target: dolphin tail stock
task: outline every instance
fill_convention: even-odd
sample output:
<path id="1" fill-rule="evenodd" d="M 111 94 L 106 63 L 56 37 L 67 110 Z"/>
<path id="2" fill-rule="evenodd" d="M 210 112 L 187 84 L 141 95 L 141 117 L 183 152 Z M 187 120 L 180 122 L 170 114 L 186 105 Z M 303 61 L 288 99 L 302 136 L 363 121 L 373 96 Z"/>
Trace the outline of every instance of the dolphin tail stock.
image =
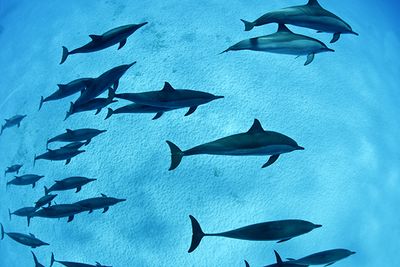
<path id="1" fill-rule="evenodd" d="M 65 122 L 73 113 L 73 106 L 74 106 L 73 102 L 70 103 L 70 107 L 69 111 L 66 112 L 66 116 L 64 120 Z"/>
<path id="2" fill-rule="evenodd" d="M 184 155 L 184 152 L 177 146 L 173 143 L 169 141 L 166 141 L 171 151 L 171 164 L 169 170 L 170 171 L 176 169 L 179 165 Z"/>
<path id="3" fill-rule="evenodd" d="M 35 265 L 38 266 L 39 264 L 38 260 L 36 256 L 32 250 L 31 253 L 32 253 Z"/>
<path id="4" fill-rule="evenodd" d="M 52 253 L 51 258 L 50 267 L 52 267 L 54 263 L 55 262 L 56 262 L 54 255 L 54 253 Z"/>
<path id="5" fill-rule="evenodd" d="M 245 31 L 249 31 L 253 29 L 255 25 L 254 24 L 254 23 L 241 19 L 241 20 L 244 24 L 245 28 Z"/>
<path id="6" fill-rule="evenodd" d="M 10 209 L 8 209 L 9 219 L 11 221 L 12 214 Z"/>
<path id="7" fill-rule="evenodd" d="M 189 215 L 191 221 L 192 227 L 192 239 L 190 247 L 188 251 L 188 253 L 190 253 L 194 251 L 199 245 L 203 237 L 206 236 L 206 235 L 201 228 L 200 224 L 199 223 L 192 215 Z"/>
<path id="8" fill-rule="evenodd" d="M 4 238 L 4 235 L 5 233 L 3 225 L 0 223 L 1 231 L 1 240 L 5 239 Z"/>
<path id="9" fill-rule="evenodd" d="M 39 107 L 38 111 L 39 110 L 40 111 L 43 105 L 44 101 L 44 97 L 42 95 L 41 97 Z"/>
<path id="10" fill-rule="evenodd" d="M 44 187 L 45 195 L 48 195 L 49 194 L 49 190 L 45 185 Z"/>
<path id="11" fill-rule="evenodd" d="M 37 158 L 36 154 L 35 153 L 34 158 L 33 167 L 35 167 L 36 162 Z"/>
<path id="12" fill-rule="evenodd" d="M 66 60 L 69 54 L 70 54 L 68 50 L 65 46 L 62 46 L 63 51 L 62 52 L 62 58 L 60 64 L 60 65 L 64 63 Z"/>
<path id="13" fill-rule="evenodd" d="M 112 116 L 114 111 L 110 108 L 108 108 L 108 111 L 106 116 L 105 119 L 106 120 Z"/>

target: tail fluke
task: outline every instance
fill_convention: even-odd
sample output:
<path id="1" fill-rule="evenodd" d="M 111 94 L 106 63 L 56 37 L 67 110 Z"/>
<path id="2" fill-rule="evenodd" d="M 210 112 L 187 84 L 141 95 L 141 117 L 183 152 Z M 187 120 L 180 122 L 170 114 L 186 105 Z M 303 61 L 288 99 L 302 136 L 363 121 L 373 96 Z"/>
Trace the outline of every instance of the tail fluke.
<path id="1" fill-rule="evenodd" d="M 30 252 L 32 253 L 35 265 L 36 266 L 42 266 L 38 264 L 41 264 L 39 263 L 37 258 L 33 251 Z"/>
<path id="2" fill-rule="evenodd" d="M 114 111 L 110 108 L 108 108 L 108 112 L 105 118 L 105 120 L 106 120 L 112 116 Z"/>
<path id="3" fill-rule="evenodd" d="M 4 238 L 4 236 L 5 232 L 2 224 L 0 222 L 1 232 L 1 240 L 5 239 Z"/>
<path id="4" fill-rule="evenodd" d="M 9 217 L 10 222 L 11 220 L 12 214 L 10 209 L 8 209 Z"/>
<path id="5" fill-rule="evenodd" d="M 250 267 L 249 263 L 245 260 L 244 259 L 245 265 L 246 267 Z"/>
<path id="6" fill-rule="evenodd" d="M 39 111 L 40 111 L 44 102 L 44 98 L 42 95 L 41 98 L 39 107 Z"/>
<path id="7" fill-rule="evenodd" d="M 35 167 L 36 162 L 37 158 L 36 154 L 35 153 L 34 158 L 33 167 Z"/>
<path id="8" fill-rule="evenodd" d="M 184 155 L 183 151 L 177 146 L 171 142 L 170 141 L 166 141 L 170 148 L 171 152 L 171 164 L 169 169 L 170 171 L 176 169 L 179 165 Z"/>
<path id="9" fill-rule="evenodd" d="M 69 54 L 69 53 L 68 49 L 64 46 L 61 48 L 63 49 L 62 54 L 62 58 L 60 64 L 63 64 L 66 60 Z"/>
<path id="10" fill-rule="evenodd" d="M 245 31 L 249 31 L 253 29 L 254 27 L 254 23 L 241 19 L 242 23 L 243 22 L 245 26 Z"/>
<path id="11" fill-rule="evenodd" d="M 49 190 L 45 185 L 44 187 L 45 195 L 47 196 L 49 194 Z"/>
<path id="12" fill-rule="evenodd" d="M 194 251 L 199 245 L 202 239 L 205 235 L 201 228 L 201 227 L 197 220 L 191 215 L 190 214 L 190 218 L 192 226 L 192 232 L 193 232 L 192 236 L 192 240 L 191 245 L 188 251 L 188 253 L 190 253 Z"/>
<path id="13" fill-rule="evenodd" d="M 52 252 L 51 259 L 50 267 L 52 267 L 55 261 L 54 254 L 54 252 L 53 254 Z"/>

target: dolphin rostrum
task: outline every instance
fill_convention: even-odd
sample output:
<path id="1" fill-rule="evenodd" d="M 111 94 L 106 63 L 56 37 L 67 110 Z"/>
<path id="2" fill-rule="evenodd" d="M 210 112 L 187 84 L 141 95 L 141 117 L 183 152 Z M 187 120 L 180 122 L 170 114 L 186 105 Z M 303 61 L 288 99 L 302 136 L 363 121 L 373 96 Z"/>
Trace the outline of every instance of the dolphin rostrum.
<path id="1" fill-rule="evenodd" d="M 68 165 L 71 161 L 72 158 L 80 154 L 85 152 L 85 150 L 81 150 L 66 148 L 61 148 L 59 149 L 54 149 L 56 150 L 48 149 L 47 148 L 48 151 L 38 156 L 35 155 L 34 160 L 34 166 L 36 162 L 36 161 L 42 159 L 42 160 L 57 161 L 66 161 L 65 165 Z"/>
<path id="2" fill-rule="evenodd" d="M 260 26 L 272 23 L 285 24 L 289 24 L 314 29 L 319 32 L 334 33 L 331 43 L 333 43 L 339 40 L 341 34 L 350 34 L 359 35 L 353 31 L 351 26 L 339 17 L 321 7 L 317 0 L 309 0 L 306 5 L 290 7 L 276 11 L 267 13 L 252 22 L 241 20 L 245 25 L 245 31 L 249 31 L 256 26 Z"/>
<path id="3" fill-rule="evenodd" d="M 99 209 L 103 209 L 103 213 L 107 212 L 109 209 L 109 207 L 118 204 L 118 203 L 126 201 L 126 199 L 119 199 L 111 197 L 107 197 L 105 194 L 101 194 L 101 197 L 90 198 L 76 202 L 75 204 L 80 206 L 91 213 L 95 210 Z"/>
<path id="4" fill-rule="evenodd" d="M 35 254 L 33 254 L 35 253 L 31 251 L 34 261 L 35 265 L 35 267 L 46 267 L 40 263 L 37 258 Z"/>
<path id="5" fill-rule="evenodd" d="M 8 166 L 6 170 L 5 171 L 5 175 L 4 173 L 5 177 L 7 173 L 14 173 L 18 174 L 20 169 L 24 166 L 20 164 L 15 164 L 17 165 L 13 165 L 9 167 Z"/>
<path id="6" fill-rule="evenodd" d="M 156 113 L 154 117 L 151 119 L 155 120 L 161 117 L 164 113 L 165 112 L 173 110 L 174 109 L 169 108 L 159 107 L 144 105 L 134 103 L 116 109 L 114 110 L 110 108 L 108 108 L 108 112 L 106 118 L 105 116 L 105 120 L 111 117 L 112 115 L 117 114 L 123 114 L 142 113 Z"/>
<path id="7" fill-rule="evenodd" d="M 304 65 L 308 65 L 314 60 L 315 54 L 329 51 L 334 53 L 334 50 L 329 48 L 322 42 L 316 39 L 304 35 L 296 34 L 291 31 L 283 24 L 279 24 L 278 31 L 273 34 L 247 39 L 239 42 L 222 52 L 223 53 L 230 51 L 247 50 L 284 54 L 300 56 L 307 55 L 307 60 Z"/>
<path id="8" fill-rule="evenodd" d="M 43 175 L 27 174 L 25 175 L 19 176 L 15 176 L 15 179 L 11 180 L 12 181 L 7 182 L 7 186 L 10 185 L 15 185 L 19 186 L 32 185 L 32 189 L 33 188 L 35 187 L 37 182 L 44 177 Z"/>
<path id="9" fill-rule="evenodd" d="M 54 142 L 76 142 L 85 141 L 87 146 L 91 141 L 92 139 L 102 133 L 106 132 L 108 130 L 101 130 L 86 128 L 82 129 L 75 130 L 67 129 L 65 133 L 56 136 L 52 138 L 47 141 L 47 145 Z"/>
<path id="10" fill-rule="evenodd" d="M 2 135 L 3 131 L 8 128 L 10 128 L 16 126 L 19 128 L 22 120 L 26 117 L 28 116 L 26 115 L 16 115 L 8 119 L 5 119 L 5 123 L 6 122 L 1 128 L 0 135 Z"/>
<path id="11" fill-rule="evenodd" d="M 98 180 L 84 177 L 70 177 L 62 180 L 56 180 L 54 185 L 53 185 L 48 189 L 47 187 L 43 187 L 45 188 L 45 193 L 46 195 L 54 191 L 64 191 L 74 189 L 76 189 L 76 193 L 80 192 L 83 186 L 89 183 Z"/>
<path id="12" fill-rule="evenodd" d="M 147 22 L 137 24 L 131 24 L 123 26 L 118 27 L 108 31 L 101 35 L 93 35 L 95 34 L 89 35 L 91 41 L 87 44 L 79 48 L 73 50 L 69 52 L 67 48 L 63 45 L 63 51 L 62 58 L 60 64 L 63 64 L 69 55 L 81 53 L 87 53 L 99 51 L 107 48 L 119 43 L 118 50 L 122 48 L 127 42 L 127 38 L 140 28 L 147 24 Z"/>
<path id="13" fill-rule="evenodd" d="M 261 124 L 256 118 L 253 124 L 247 132 L 233 135 L 194 147 L 188 150 L 183 151 L 173 143 L 169 141 L 167 141 L 171 151 L 171 164 L 169 170 L 173 170 L 177 168 L 184 156 L 201 155 L 199 154 L 218 155 L 243 156 L 251 156 L 270 155 L 269 160 L 261 167 L 264 168 L 270 166 L 278 159 L 281 154 L 288 153 L 297 150 L 304 150 L 304 148 L 298 145 L 293 139 L 278 132 L 266 131 L 262 128 Z"/>
<path id="14" fill-rule="evenodd" d="M 51 258 L 51 262 L 50 267 L 52 267 L 55 262 L 56 262 L 67 267 L 113 267 L 111 266 L 107 266 L 103 265 L 98 262 L 96 262 L 96 265 L 87 264 L 83 263 L 72 262 L 66 261 L 62 261 L 56 260 L 53 253 L 52 252 Z"/>
<path id="15" fill-rule="evenodd" d="M 28 234 L 14 233 L 7 233 L 5 232 L 2 224 L 0 224 L 1 230 L 1 240 L 3 240 L 5 234 L 15 241 L 21 244 L 29 247 L 34 248 L 42 246 L 49 245 L 49 244 L 38 239 L 32 234 L 26 235 Z"/>
<path id="16" fill-rule="evenodd" d="M 198 247 L 203 237 L 208 236 L 213 236 L 230 238 L 243 240 L 260 241 L 278 241 L 278 243 L 284 242 L 301 235 L 308 233 L 313 230 L 322 226 L 303 220 L 289 220 L 273 221 L 255 224 L 232 230 L 225 232 L 208 234 L 203 232 L 199 223 L 194 217 L 190 215 L 190 219 L 192 224 L 192 232 L 193 232 L 191 245 L 188 252 L 191 253 Z"/>
<path id="17" fill-rule="evenodd" d="M 298 264 L 301 265 L 322 265 L 326 266 L 331 265 L 350 256 L 355 254 L 356 253 L 346 249 L 331 249 L 333 250 L 328 250 L 316 253 L 296 260 L 291 258 L 287 259 L 292 263 Z"/>

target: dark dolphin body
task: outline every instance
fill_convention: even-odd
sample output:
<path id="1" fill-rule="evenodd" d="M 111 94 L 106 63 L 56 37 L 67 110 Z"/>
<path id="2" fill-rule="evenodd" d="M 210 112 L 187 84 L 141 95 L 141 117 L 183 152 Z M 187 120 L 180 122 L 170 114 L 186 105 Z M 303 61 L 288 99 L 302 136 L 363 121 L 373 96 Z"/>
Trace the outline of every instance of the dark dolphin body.
<path id="1" fill-rule="evenodd" d="M 292 262 L 288 261 L 284 262 L 280 256 L 277 251 L 274 251 L 276 259 L 276 263 L 265 266 L 263 267 L 304 267 L 309 265 L 302 265 L 296 264 Z M 250 267 L 249 263 L 246 261 L 245 260 L 245 265 L 246 267 Z"/>
<path id="2" fill-rule="evenodd" d="M 10 185 L 15 185 L 19 186 L 32 185 L 33 189 L 35 187 L 37 182 L 45 176 L 40 175 L 28 174 L 25 175 L 19 176 L 15 176 L 15 179 L 11 180 L 12 181 L 7 182 L 7 186 Z"/>
<path id="3" fill-rule="evenodd" d="M 287 241 L 293 238 L 307 233 L 317 228 L 321 227 L 321 225 L 317 225 L 307 221 L 301 220 L 286 220 L 266 222 L 247 226 L 233 230 L 221 233 L 207 234 L 203 232 L 199 223 L 194 217 L 190 215 L 192 226 L 192 230 L 193 232 L 191 245 L 188 252 L 191 253 L 198 247 L 203 237 L 208 236 L 213 236 L 224 237 L 243 240 L 260 241 L 279 241 L 278 243 Z"/>
<path id="4" fill-rule="evenodd" d="M 294 259 L 288 259 L 292 263 L 298 264 L 301 265 L 324 265 L 326 266 L 331 265 L 352 255 L 356 253 L 346 249 L 331 249 L 333 250 L 328 250 L 313 254 L 310 255 L 296 260 Z"/>
<path id="5" fill-rule="evenodd" d="M 48 151 L 38 156 L 34 156 L 34 166 L 36 162 L 36 161 L 42 159 L 42 160 L 59 161 L 66 161 L 65 165 L 69 164 L 72 158 L 84 152 L 85 152 L 85 150 L 81 150 L 66 148 L 62 148 L 54 150 L 48 149 Z"/>
<path id="6" fill-rule="evenodd" d="M 134 102 L 138 104 L 159 107 L 174 109 L 190 107 L 185 116 L 192 114 L 196 110 L 199 105 L 202 105 L 217 99 L 223 98 L 223 96 L 216 96 L 212 94 L 204 92 L 192 90 L 182 89 L 176 89 L 171 86 L 168 82 L 165 82 L 164 87 L 158 91 L 154 91 L 138 93 L 120 94 L 116 94 L 116 97 Z"/>
<path id="7" fill-rule="evenodd" d="M 99 264 L 101 263 L 96 262 L 96 265 L 92 265 L 88 264 L 80 263 L 75 262 L 63 261 L 56 260 L 53 253 L 52 252 L 51 261 L 50 267 L 52 267 L 55 262 L 56 262 L 63 265 L 67 267 L 113 267 L 111 266 L 107 266 Z"/>
<path id="8" fill-rule="evenodd" d="M 65 133 L 59 135 L 52 138 L 47 141 L 47 145 L 54 142 L 75 142 L 86 141 L 86 146 L 90 143 L 92 139 L 102 133 L 106 132 L 106 130 L 101 130 L 86 128 L 82 129 L 75 130 L 67 129 Z"/>
<path id="9" fill-rule="evenodd" d="M 51 101 L 58 100 L 65 98 L 79 92 L 81 92 L 90 85 L 90 84 L 93 80 L 93 78 L 82 78 L 74 80 L 67 84 L 58 84 L 59 89 L 55 92 L 49 96 L 45 98 L 42 95 L 41 99 L 39 109 L 40 110 L 43 104 L 43 103 Z"/>
<path id="10" fill-rule="evenodd" d="M 112 46 L 119 43 L 118 51 L 126 44 L 127 38 L 131 35 L 137 30 L 147 24 L 147 22 L 138 24 L 132 24 L 118 27 L 106 32 L 102 35 L 89 35 L 92 40 L 87 44 L 79 48 L 73 50 L 69 52 L 67 48 L 63 46 L 63 51 L 62 58 L 60 64 L 63 64 L 69 55 L 80 53 L 87 53 L 99 51 Z"/>
<path id="11" fill-rule="evenodd" d="M 320 32 L 334 33 L 331 43 L 335 42 L 339 39 L 341 34 L 352 34 L 359 35 L 353 31 L 350 25 L 334 14 L 321 7 L 317 0 L 309 0 L 307 4 L 305 5 L 286 8 L 276 11 L 267 13 L 257 19 L 253 22 L 242 20 L 245 25 L 245 30 L 248 31 L 252 29 L 256 26 L 260 26 L 272 23 L 285 24 L 289 24 L 314 29 Z"/>
<path id="12" fill-rule="evenodd" d="M 66 145 L 61 147 L 63 149 L 73 149 L 77 150 L 84 146 L 87 143 L 83 142 L 74 142 L 70 143 Z"/>
<path id="13" fill-rule="evenodd" d="M 51 202 L 57 197 L 57 194 L 46 194 L 46 195 L 42 197 L 37 201 L 35 203 L 35 208 L 38 209 L 46 205 L 51 206 Z"/>
<path id="14" fill-rule="evenodd" d="M 74 204 L 59 204 L 57 205 L 53 205 L 49 207 L 44 207 L 37 211 L 35 213 L 28 217 L 28 225 L 29 225 L 31 218 L 37 217 L 48 218 L 58 218 L 56 219 L 68 217 L 68 222 L 71 222 L 74 218 L 75 215 L 85 211 L 81 206 Z"/>
<path id="15" fill-rule="evenodd" d="M 174 109 L 169 108 L 159 107 L 144 105 L 133 103 L 134 104 L 127 105 L 122 107 L 115 110 L 108 108 L 108 112 L 106 118 L 104 119 L 109 119 L 112 115 L 117 114 L 124 114 L 143 113 L 155 113 L 157 114 L 153 117 L 153 121 L 161 117 L 164 113 L 165 112 L 173 110 Z"/>
<path id="16" fill-rule="evenodd" d="M 5 234 L 15 241 L 19 243 L 29 247 L 34 248 L 42 246 L 49 245 L 49 244 L 42 241 L 38 239 L 32 234 L 26 235 L 27 234 L 15 233 L 7 233 L 5 232 L 2 224 L 0 224 L 1 230 L 1 240 L 3 240 Z"/>
<path id="17" fill-rule="evenodd" d="M 29 217 L 36 212 L 37 208 L 35 207 L 26 207 L 19 209 L 13 212 L 10 211 L 10 209 L 8 210 L 9 214 L 9 218 L 11 221 L 11 216 L 13 215 L 21 217 L 25 217 L 27 218 Z"/>
<path id="18" fill-rule="evenodd" d="M 113 100 L 111 96 L 107 98 L 96 98 L 89 101 L 80 105 L 75 104 L 71 102 L 70 108 L 67 112 L 64 121 L 72 115 L 77 113 L 89 111 L 96 110 L 95 116 L 96 115 L 101 112 L 102 109 L 113 103 L 117 102 L 117 100 Z"/>
<path id="19" fill-rule="evenodd" d="M 257 51 L 300 56 L 307 55 L 307 60 L 304 65 L 308 65 L 314 60 L 315 54 L 329 51 L 334 53 L 334 50 L 329 48 L 322 42 L 316 39 L 304 35 L 296 34 L 291 31 L 283 24 L 280 24 L 277 32 L 273 34 L 252 38 L 241 41 L 222 52 L 223 53 L 230 51 L 248 50 Z"/>
<path id="20" fill-rule="evenodd" d="M 233 135 L 226 137 L 204 144 L 195 147 L 188 150 L 184 151 L 171 142 L 167 141 L 171 151 L 171 165 L 169 170 L 173 170 L 177 168 L 184 156 L 198 155 L 202 154 L 217 155 L 244 156 L 248 156 L 271 155 L 268 161 L 262 167 L 264 168 L 269 166 L 275 162 L 281 154 L 288 153 L 297 150 L 304 150 L 304 148 L 298 145 L 294 140 L 289 137 L 279 133 L 270 131 L 265 131 L 262 127 L 259 121 L 256 118 L 252 126 L 247 132 Z"/>
<path id="21" fill-rule="evenodd" d="M 6 171 L 5 169 L 5 175 L 4 173 L 5 177 L 7 173 L 14 173 L 18 174 L 20 169 L 21 169 L 23 165 L 17 164 L 15 165 L 11 165 L 13 166 L 7 167 Z"/>
<path id="22" fill-rule="evenodd" d="M 37 258 L 35 254 L 31 251 L 33 258 L 34 259 L 35 267 L 46 267 L 40 263 Z"/>
<path id="23" fill-rule="evenodd" d="M 64 191 L 74 189 L 76 189 L 76 193 L 77 193 L 81 190 L 83 186 L 89 183 L 98 180 L 84 177 L 70 177 L 62 180 L 56 180 L 54 185 L 53 185 L 48 189 L 47 187 L 43 187 L 45 188 L 45 193 L 46 195 L 54 191 Z"/>
<path id="24" fill-rule="evenodd" d="M 122 65 L 118 66 L 111 69 L 102 74 L 91 82 L 90 86 L 86 88 L 75 102 L 74 105 L 81 105 L 88 102 L 93 99 L 94 99 L 103 93 L 107 90 L 114 90 L 108 94 L 114 93 L 117 89 L 121 78 L 131 66 L 137 63 L 134 62 L 130 64 Z"/>
<path id="25" fill-rule="evenodd" d="M 10 128 L 16 126 L 19 128 L 22 121 L 28 115 L 16 115 L 9 119 L 5 119 L 6 124 L 2 125 L 0 135 L 2 135 L 3 131 L 8 128 Z"/>
<path id="26" fill-rule="evenodd" d="M 73 204 L 75 204 L 80 206 L 91 213 L 95 210 L 100 209 L 104 209 L 103 212 L 104 213 L 108 211 L 110 206 L 112 206 L 118 204 L 118 203 L 126 201 L 126 199 L 119 199 L 111 197 L 107 197 L 106 195 L 102 194 L 101 193 L 101 197 L 91 198 L 79 201 Z"/>

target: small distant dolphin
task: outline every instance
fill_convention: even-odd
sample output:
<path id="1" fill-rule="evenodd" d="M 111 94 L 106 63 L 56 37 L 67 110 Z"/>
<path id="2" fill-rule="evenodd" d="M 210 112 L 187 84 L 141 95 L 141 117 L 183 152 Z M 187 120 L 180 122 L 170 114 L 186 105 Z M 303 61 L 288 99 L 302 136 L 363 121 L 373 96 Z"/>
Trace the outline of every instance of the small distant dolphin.
<path id="1" fill-rule="evenodd" d="M 136 61 L 130 64 L 122 65 L 113 68 L 100 75 L 99 77 L 94 79 L 88 87 L 84 90 L 80 96 L 75 102 L 76 105 L 81 105 L 88 102 L 93 99 L 94 99 L 112 87 L 114 92 L 118 89 L 119 81 L 129 68 L 136 64 Z"/>
<path id="2" fill-rule="evenodd" d="M 138 93 L 120 94 L 116 94 L 115 97 L 127 100 L 134 102 L 138 104 L 159 107 L 175 109 L 189 107 L 189 111 L 184 115 L 187 116 L 191 114 L 196 110 L 198 106 L 205 104 L 214 100 L 224 98 L 223 96 L 216 96 L 212 94 L 200 91 L 191 90 L 183 89 L 176 89 L 171 86 L 168 82 L 165 82 L 164 87 L 159 91 L 154 91 Z"/>
<path id="3" fill-rule="evenodd" d="M 51 202 L 57 197 L 57 194 L 46 194 L 46 195 L 42 197 L 37 201 L 35 203 L 35 208 L 38 209 L 46 205 L 51 206 Z"/>
<path id="4" fill-rule="evenodd" d="M 134 104 L 127 105 L 122 107 L 115 110 L 108 108 L 108 112 L 106 117 L 105 120 L 111 117 L 112 115 L 117 114 L 123 114 L 142 113 L 156 113 L 156 115 L 151 119 L 155 120 L 161 117 L 164 113 L 165 112 L 173 110 L 174 109 L 169 108 L 159 107 L 144 105 L 133 103 Z"/>
<path id="5" fill-rule="evenodd" d="M 273 221 L 255 224 L 232 230 L 226 232 L 209 234 L 204 233 L 198 221 L 190 214 L 190 218 L 192 225 L 192 230 L 193 232 L 191 245 L 188 252 L 191 253 L 198 247 L 203 237 L 208 236 L 213 236 L 230 238 L 243 240 L 260 241 L 279 241 L 278 243 L 284 242 L 301 235 L 308 233 L 313 230 L 323 226 L 302 220 L 289 220 Z"/>
<path id="6" fill-rule="evenodd" d="M 245 20 L 241 20 L 245 25 L 245 31 L 249 31 L 256 26 L 260 26 L 272 23 L 289 24 L 314 29 L 320 32 L 334 33 L 331 43 L 333 43 L 339 40 L 341 34 L 350 34 L 359 35 L 353 31 L 350 25 L 334 14 L 321 7 L 317 0 L 309 0 L 307 4 L 305 5 L 286 8 L 276 11 L 267 13 L 257 19 L 253 23 Z"/>
<path id="7" fill-rule="evenodd" d="M 57 161 L 66 161 L 64 165 L 68 165 L 71 161 L 72 158 L 80 154 L 85 152 L 85 150 L 81 150 L 66 148 L 59 148 L 61 149 L 50 150 L 52 149 L 47 149 L 48 151 L 38 156 L 35 155 L 34 160 L 34 167 L 36 162 L 36 161 L 42 159 L 42 160 Z"/>
<path id="8" fill-rule="evenodd" d="M 178 167 L 183 157 L 202 154 L 215 155 L 248 156 L 271 155 L 268 161 L 261 167 L 264 168 L 270 166 L 278 159 L 281 154 L 288 153 L 297 150 L 304 150 L 304 148 L 298 145 L 294 140 L 289 137 L 279 133 L 270 131 L 265 131 L 262 127 L 260 122 L 256 119 L 255 119 L 253 124 L 247 132 L 233 135 L 226 137 L 204 144 L 195 147 L 185 151 L 183 151 L 177 146 L 171 142 L 167 141 L 171 151 L 171 165 L 169 170 L 173 170 Z"/>
<path id="9" fill-rule="evenodd" d="M 5 234 L 15 241 L 23 245 L 30 247 L 34 249 L 34 248 L 42 246 L 49 245 L 49 244 L 38 239 L 32 234 L 26 235 L 27 234 L 15 233 L 7 233 L 5 232 L 2 224 L 0 224 L 1 228 L 1 240 L 3 240 Z"/>
<path id="10" fill-rule="evenodd" d="M 101 263 L 96 262 L 96 265 L 92 265 L 88 264 L 80 263 L 75 262 L 61 261 L 56 260 L 53 253 L 52 254 L 51 259 L 51 263 L 50 267 L 52 267 L 55 262 L 56 262 L 63 265 L 67 267 L 113 267 L 111 266 L 107 266 L 99 264 Z"/>
<path id="11" fill-rule="evenodd" d="M 83 186 L 89 183 L 98 180 L 84 177 L 70 177 L 62 180 L 56 180 L 54 185 L 52 185 L 49 189 L 46 187 L 44 187 L 46 195 L 54 191 L 64 191 L 74 189 L 76 189 L 76 193 L 80 192 Z"/>
<path id="12" fill-rule="evenodd" d="M 35 265 L 35 267 L 46 267 L 40 263 L 39 262 L 35 254 L 33 254 L 35 253 L 31 251 L 31 253 L 32 253 Z"/>
<path id="13" fill-rule="evenodd" d="M 269 265 L 263 267 L 306 267 L 309 265 L 304 265 L 296 264 L 292 262 L 289 261 L 283 262 L 281 257 L 280 256 L 277 251 L 274 250 L 275 255 L 276 259 L 276 263 Z M 245 260 L 245 265 L 246 267 L 250 267 L 249 263 L 246 261 Z"/>
<path id="14" fill-rule="evenodd" d="M 13 212 L 12 213 L 10 209 L 8 209 L 9 217 L 10 221 L 12 216 L 13 215 L 21 217 L 27 217 L 31 216 L 35 211 L 36 213 L 37 208 L 35 207 L 23 207 L 25 208 L 21 208 Z"/>
<path id="15" fill-rule="evenodd" d="M 34 213 L 30 216 L 28 216 L 28 225 L 30 224 L 30 220 L 35 217 L 49 218 L 58 219 L 67 217 L 69 222 L 73 221 L 75 215 L 85 211 L 81 206 L 74 204 L 58 204 L 48 207 L 44 207 Z"/>
<path id="16" fill-rule="evenodd" d="M 84 142 L 73 142 L 71 143 L 70 143 L 66 145 L 61 147 L 63 149 L 73 149 L 77 150 L 84 146 L 85 145 L 87 144 Z"/>
<path id="17" fill-rule="evenodd" d="M 126 199 L 119 199 L 111 197 L 107 197 L 105 194 L 101 194 L 101 197 L 90 198 L 76 202 L 75 204 L 80 206 L 91 213 L 95 210 L 99 209 L 103 209 L 103 213 L 107 212 L 109 209 L 109 207 L 118 204 L 118 203 L 126 201 Z"/>
<path id="18" fill-rule="evenodd" d="M 69 52 L 67 48 L 63 46 L 63 51 L 62 58 L 60 64 L 63 64 L 69 55 L 80 53 L 87 53 L 99 51 L 112 46 L 119 43 L 118 50 L 122 48 L 127 42 L 127 38 L 140 28 L 147 24 L 148 22 L 137 24 L 132 24 L 118 27 L 106 32 L 102 35 L 93 35 L 95 34 L 89 35 L 91 41 L 87 44 L 81 47 L 76 49 Z"/>
<path id="19" fill-rule="evenodd" d="M 15 185 L 19 186 L 32 185 L 32 189 L 33 188 L 35 187 L 37 182 L 45 176 L 41 175 L 30 174 L 26 174 L 26 175 L 19 176 L 15 176 L 15 179 L 11 180 L 12 181 L 7 182 L 7 186 L 10 185 Z"/>
<path id="20" fill-rule="evenodd" d="M 296 34 L 291 31 L 283 24 L 279 24 L 278 31 L 273 34 L 258 37 L 244 40 L 230 47 L 222 52 L 223 53 L 230 51 L 247 50 L 266 52 L 281 54 L 295 55 L 298 56 L 307 55 L 307 60 L 304 65 L 308 65 L 314 60 L 315 54 L 329 51 L 334 53 L 334 50 L 329 48 L 322 42 L 316 39 L 304 35 Z"/>
<path id="21" fill-rule="evenodd" d="M 67 129 L 66 128 L 66 132 L 62 134 L 56 136 L 52 138 L 47 141 L 47 147 L 50 143 L 57 142 L 75 142 L 86 141 L 86 146 L 90 143 L 93 138 L 107 131 L 108 130 L 101 130 L 86 128 L 82 129 L 75 130 Z"/>
<path id="22" fill-rule="evenodd" d="M 4 176 L 6 176 L 7 173 L 14 173 L 18 174 L 20 169 L 24 166 L 23 165 L 17 164 L 15 165 L 11 165 L 13 166 L 7 167 L 7 170 L 6 168 L 5 172 Z"/>
<path id="23" fill-rule="evenodd" d="M 326 266 L 331 265 L 350 256 L 355 254 L 356 253 L 346 249 L 331 249 L 333 250 L 328 250 L 313 254 L 310 255 L 296 260 L 291 258 L 287 259 L 292 263 L 298 264 L 301 265 L 322 265 Z"/>
<path id="24" fill-rule="evenodd" d="M 8 128 L 10 128 L 16 126 L 19 128 L 22 121 L 28 115 L 16 115 L 8 119 L 5 119 L 6 122 L 3 126 L 2 124 L 0 135 L 2 135 L 3 131 Z"/>
<path id="25" fill-rule="evenodd" d="M 81 78 L 72 81 L 66 84 L 58 84 L 59 89 L 49 96 L 45 98 L 42 96 L 40 101 L 39 110 L 40 110 L 45 102 L 46 102 L 63 99 L 76 93 L 81 92 L 86 89 L 93 80 L 93 78 Z"/>

